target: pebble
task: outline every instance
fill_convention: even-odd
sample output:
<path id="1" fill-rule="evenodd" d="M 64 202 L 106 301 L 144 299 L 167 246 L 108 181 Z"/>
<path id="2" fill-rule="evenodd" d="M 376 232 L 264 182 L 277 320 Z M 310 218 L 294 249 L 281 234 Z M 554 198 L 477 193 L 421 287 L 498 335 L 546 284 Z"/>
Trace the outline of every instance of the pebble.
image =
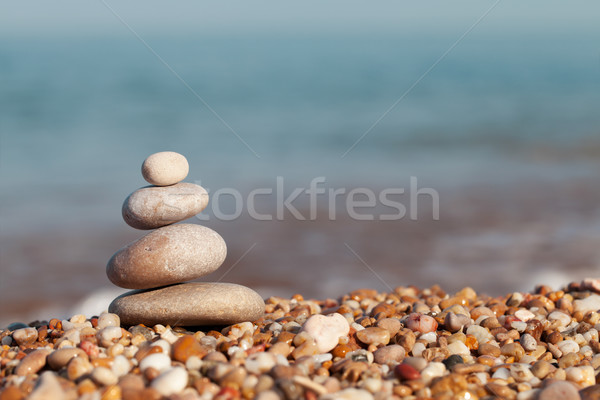
<path id="1" fill-rule="evenodd" d="M 396 364 L 402 362 L 406 355 L 405 349 L 399 345 L 393 344 L 378 348 L 373 354 L 374 356 L 374 361 L 379 364 Z"/>
<path id="2" fill-rule="evenodd" d="M 50 371 L 47 371 L 42 373 L 39 380 L 32 393 L 28 397 L 29 400 L 40 400 L 63 399 L 65 398 L 65 394 L 59 382 L 54 373 Z"/>
<path id="3" fill-rule="evenodd" d="M 394 368 L 394 372 L 397 377 L 401 380 L 415 380 L 420 378 L 421 374 L 412 366 L 406 363 L 403 363 L 398 365 Z"/>
<path id="4" fill-rule="evenodd" d="M 350 327 L 345 317 L 338 313 L 333 313 L 327 316 L 320 314 L 314 315 L 307 319 L 303 326 L 301 331 L 308 333 L 314 340 L 319 352 L 323 353 L 331 351 L 339 342 L 339 337 L 345 337 L 349 334 Z"/>
<path id="5" fill-rule="evenodd" d="M 401 329 L 402 325 L 399 319 L 395 318 L 383 318 L 377 322 L 377 327 L 379 327 L 385 329 L 390 333 L 390 337 L 392 337 L 396 335 L 400 329 Z"/>
<path id="6" fill-rule="evenodd" d="M 411 313 L 407 318 L 405 322 L 406 327 L 411 330 L 415 332 L 419 332 L 424 333 L 435 331 L 437 329 L 438 325 L 437 321 L 433 317 L 419 313 Z"/>
<path id="7" fill-rule="evenodd" d="M 21 360 L 15 371 L 16 375 L 23 376 L 30 374 L 35 374 L 45 366 L 47 359 L 47 357 L 51 350 L 45 349 L 39 349 L 30 353 Z"/>
<path id="8" fill-rule="evenodd" d="M 523 333 L 525 334 L 521 335 L 520 340 L 519 339 L 521 345 L 525 351 L 532 351 L 536 350 L 537 346 L 537 342 L 534 337 L 527 333 Z"/>
<path id="9" fill-rule="evenodd" d="M 458 354 L 454 354 L 452 355 L 451 355 L 446 359 L 443 362 L 446 367 L 446 369 L 450 370 L 457 364 L 463 364 L 464 362 L 463 358 L 459 355 Z"/>
<path id="10" fill-rule="evenodd" d="M 334 394 L 327 394 L 319 398 L 322 400 L 373 400 L 373 395 L 367 391 L 363 389 L 348 388 L 340 391 Z"/>
<path id="11" fill-rule="evenodd" d="M 596 294 L 593 294 L 581 300 L 576 300 L 573 302 L 574 312 L 580 312 L 584 314 L 591 311 L 600 311 L 600 295 Z"/>
<path id="12" fill-rule="evenodd" d="M 142 372 L 149 368 L 153 368 L 160 372 L 167 369 L 171 367 L 171 358 L 167 355 L 163 353 L 155 353 L 147 356 L 140 361 L 139 367 Z"/>
<path id="13" fill-rule="evenodd" d="M 120 326 L 109 326 L 100 330 L 97 335 L 98 340 L 104 347 L 108 347 L 122 337 L 122 331 Z"/>
<path id="14" fill-rule="evenodd" d="M 250 289 L 240 285 L 225 283 L 203 283 L 195 282 L 170 286 L 154 290 L 150 292 L 138 291 L 129 292 L 115 299 L 109 306 L 109 311 L 119 315 L 123 324 L 130 325 L 142 324 L 151 325 L 162 323 L 184 326 L 217 325 L 227 325 L 247 321 L 254 321 L 263 316 L 265 307 L 264 301 L 257 293 Z"/>
<path id="15" fill-rule="evenodd" d="M 470 324 L 471 320 L 468 316 L 461 314 L 456 314 L 452 312 L 448 312 L 445 317 L 444 322 L 444 327 L 448 330 L 453 333 L 457 332 L 463 328 L 466 325 Z"/>
<path id="16" fill-rule="evenodd" d="M 173 185 L 181 181 L 187 177 L 189 170 L 189 165 L 187 159 L 182 155 L 178 153 L 170 151 L 165 151 L 152 154 L 146 158 L 142 165 L 142 175 L 147 182 L 153 185 L 160 186 L 164 186 Z"/>
<path id="17" fill-rule="evenodd" d="M 188 380 L 188 374 L 184 367 L 174 367 L 165 371 L 152 381 L 151 386 L 153 388 L 163 396 L 169 396 L 180 392 L 187 386 Z"/>
<path id="18" fill-rule="evenodd" d="M 266 372 L 272 369 L 276 364 L 276 358 L 273 354 L 262 352 L 250 355 L 246 360 L 245 365 L 248 372 L 258 375 Z"/>
<path id="19" fill-rule="evenodd" d="M 595 384 L 597 385 L 589 386 L 581 390 L 579 393 L 581 397 L 582 400 L 600 400 L 600 384 Z"/>
<path id="20" fill-rule="evenodd" d="M 575 353 L 579 352 L 580 348 L 578 344 L 573 340 L 563 340 L 557 344 L 558 349 L 564 354 L 571 353 Z"/>
<path id="21" fill-rule="evenodd" d="M 540 379 L 543 379 L 550 373 L 557 369 L 551 364 L 547 361 L 543 360 L 539 360 L 541 361 L 538 361 L 532 366 L 531 371 L 533 375 Z"/>
<path id="22" fill-rule="evenodd" d="M 472 325 L 467 328 L 466 333 L 467 334 L 472 335 L 475 337 L 479 344 L 484 343 L 486 343 L 494 339 L 493 335 L 491 334 L 489 330 L 481 326 L 477 325 Z"/>
<path id="23" fill-rule="evenodd" d="M 184 335 L 176 340 L 173 344 L 172 349 L 172 358 L 177 361 L 184 363 L 188 360 L 189 357 L 194 356 L 201 358 L 205 356 L 208 352 L 205 348 L 201 346 L 194 336 L 190 335 Z"/>
<path id="24" fill-rule="evenodd" d="M 570 383 L 566 382 L 557 381 L 549 385 L 541 390 L 538 395 L 538 400 L 580 400 L 581 398 L 575 386 Z"/>
<path id="25" fill-rule="evenodd" d="M 21 328 L 16 330 L 12 333 L 12 337 L 15 342 L 20 346 L 25 346 L 33 343 L 37 340 L 38 336 L 38 331 L 34 328 L 28 327 L 26 328 Z"/>
<path id="26" fill-rule="evenodd" d="M 430 362 L 420 373 L 421 377 L 426 384 L 428 384 L 435 378 L 443 376 L 446 371 L 446 368 L 444 364 L 440 362 Z"/>
<path id="27" fill-rule="evenodd" d="M 140 188 L 128 196 L 125 200 L 122 207 L 122 216 L 125 222 L 133 228 L 145 230 L 154 229 L 172 224 L 190 218 L 204 210 L 208 204 L 209 198 L 208 194 L 204 188 L 196 184 L 182 182 L 171 186 L 162 187 L 152 186 Z"/>
<path id="28" fill-rule="evenodd" d="M 529 365 L 521 363 L 515 363 L 510 366 L 510 373 L 513 378 L 518 382 L 527 382 L 534 378 Z"/>
<path id="29" fill-rule="evenodd" d="M 571 317 L 563 312 L 559 311 L 554 311 L 548 315 L 547 319 L 550 321 L 558 321 L 561 327 L 566 327 L 571 321 Z"/>
<path id="30" fill-rule="evenodd" d="M 387 345 L 390 340 L 390 333 L 385 329 L 377 327 L 369 327 L 365 329 L 355 333 L 358 340 L 363 343 L 368 345 L 372 344 L 377 345 Z"/>
<path id="31" fill-rule="evenodd" d="M 156 229 L 147 235 L 116 252 L 109 261 L 106 270 L 107 275 L 112 283 L 123 288 L 138 289 L 154 288 L 195 279 L 215 271 L 224 261 L 227 251 L 225 243 L 221 236 L 211 229 L 196 224 L 177 224 Z"/>
<path id="32" fill-rule="evenodd" d="M 448 351 L 452 354 L 459 355 L 461 354 L 466 355 L 470 355 L 470 350 L 465 344 L 460 341 L 455 341 L 447 346 Z"/>
<path id="33" fill-rule="evenodd" d="M 98 318 L 97 329 L 102 329 L 111 326 L 116 327 L 120 327 L 120 320 L 118 315 L 112 313 L 108 313 L 104 312 Z"/>
<path id="34" fill-rule="evenodd" d="M 113 373 L 111 369 L 104 367 L 95 367 L 91 374 L 91 378 L 98 384 L 107 386 L 114 385 L 118 382 L 118 377 Z"/>

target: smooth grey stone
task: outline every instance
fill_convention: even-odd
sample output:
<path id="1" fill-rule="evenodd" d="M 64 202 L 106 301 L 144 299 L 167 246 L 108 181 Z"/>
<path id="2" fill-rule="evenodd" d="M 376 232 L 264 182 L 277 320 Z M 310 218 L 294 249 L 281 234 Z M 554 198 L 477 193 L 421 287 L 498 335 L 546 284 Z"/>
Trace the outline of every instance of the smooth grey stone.
<path id="1" fill-rule="evenodd" d="M 109 312 L 118 314 L 123 324 L 128 325 L 143 324 L 147 326 L 158 324 L 177 326 L 229 325 L 246 321 L 255 321 L 263 316 L 265 307 L 264 301 L 259 294 L 244 286 L 228 283 L 215 283 L 193 282 L 169 286 L 153 290 L 139 291 L 131 291 L 116 298 L 109 306 Z"/>

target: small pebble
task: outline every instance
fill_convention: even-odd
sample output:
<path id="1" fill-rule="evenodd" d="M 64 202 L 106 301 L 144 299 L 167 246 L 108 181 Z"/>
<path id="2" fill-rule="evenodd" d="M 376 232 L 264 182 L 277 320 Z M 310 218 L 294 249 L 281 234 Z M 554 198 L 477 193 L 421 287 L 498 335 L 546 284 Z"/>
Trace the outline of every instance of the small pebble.
<path id="1" fill-rule="evenodd" d="M 179 153 L 168 151 L 163 152 L 155 153 L 146 158 L 142 166 L 142 175 L 147 182 L 153 185 L 160 186 L 166 186 L 175 184 L 185 179 L 189 171 L 189 165 L 187 159 Z"/>

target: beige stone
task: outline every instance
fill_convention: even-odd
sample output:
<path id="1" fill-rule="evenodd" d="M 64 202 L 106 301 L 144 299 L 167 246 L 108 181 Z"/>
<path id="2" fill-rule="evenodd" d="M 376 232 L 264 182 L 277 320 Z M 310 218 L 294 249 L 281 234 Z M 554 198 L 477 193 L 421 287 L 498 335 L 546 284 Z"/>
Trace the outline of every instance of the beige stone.
<path id="1" fill-rule="evenodd" d="M 182 155 L 178 153 L 169 151 L 159 152 L 151 155 L 143 162 L 142 169 L 142 174 L 145 180 L 151 184 L 158 186 L 166 186 L 175 184 L 185 179 L 189 171 L 189 165 L 186 158 Z"/>
<path id="2" fill-rule="evenodd" d="M 198 185 L 184 182 L 165 187 L 151 186 L 140 188 L 128 196 L 122 207 L 122 216 L 126 223 L 135 229 L 153 229 L 172 224 L 189 218 L 201 212 L 208 205 L 209 197 L 205 189 Z"/>
<path id="3" fill-rule="evenodd" d="M 148 291 L 135 291 L 129 292 L 115 299 L 109 307 L 109 312 L 119 314 L 122 324 L 129 325 L 144 324 L 148 326 L 159 324 L 177 326 L 221 325 L 229 325 L 246 321 L 253 321 L 259 319 L 264 313 L 264 301 L 257 293 L 247 287 L 228 283 L 207 283 L 191 282 Z"/>
<path id="4" fill-rule="evenodd" d="M 123 248 L 113 255 L 108 263 L 106 273 L 111 282 L 120 287 L 135 289 L 145 289 L 163 286 L 195 279 L 215 271 L 222 263 L 226 256 L 226 244 L 219 234 L 208 228 L 199 225 L 189 224 L 178 224 L 160 228 Z"/>

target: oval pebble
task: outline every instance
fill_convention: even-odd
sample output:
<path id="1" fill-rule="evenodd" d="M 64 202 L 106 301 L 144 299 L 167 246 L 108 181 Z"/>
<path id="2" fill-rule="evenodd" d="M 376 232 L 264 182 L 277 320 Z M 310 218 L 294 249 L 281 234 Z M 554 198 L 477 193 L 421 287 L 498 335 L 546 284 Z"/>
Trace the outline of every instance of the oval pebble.
<path id="1" fill-rule="evenodd" d="M 421 375 L 415 368 L 408 364 L 405 363 L 397 365 L 394 369 L 394 374 L 401 380 L 413 380 L 420 379 Z"/>
<path id="2" fill-rule="evenodd" d="M 21 360 L 15 371 L 16 375 L 20 376 L 24 376 L 30 374 L 35 374 L 45 366 L 47 359 L 47 357 L 51 350 L 43 349 L 39 349 L 30 353 Z"/>
<path id="3" fill-rule="evenodd" d="M 79 348 L 64 348 L 53 351 L 48 357 L 47 360 L 48 365 L 54 370 L 58 370 L 68 364 L 70 360 L 76 357 L 82 357 L 87 358 L 87 354 L 83 350 Z"/>
<path id="4" fill-rule="evenodd" d="M 189 224 L 178 224 L 160 228 L 150 233 L 120 250 L 111 257 L 105 272 L 112 283 L 123 288 L 138 289 L 145 289 L 163 286 L 195 279 L 215 271 L 225 260 L 227 250 L 226 245 L 221 236 L 211 229 L 199 225 Z"/>
<path id="5" fill-rule="evenodd" d="M 356 336 L 360 342 L 368 345 L 371 344 L 380 345 L 378 344 L 386 345 L 390 342 L 390 333 L 385 329 L 377 327 L 369 327 L 360 331 L 356 332 Z"/>
<path id="6" fill-rule="evenodd" d="M 133 228 L 145 230 L 162 227 L 190 218 L 205 209 L 208 204 L 209 198 L 208 194 L 204 188 L 196 184 L 182 182 L 171 186 L 163 187 L 152 186 L 140 188 L 128 196 L 122 205 L 122 216 L 125 222 Z"/>
<path id="7" fill-rule="evenodd" d="M 38 337 L 38 332 L 35 328 L 27 327 L 28 328 L 23 328 L 15 330 L 12 334 L 13 339 L 19 346 L 23 346 L 34 343 Z"/>
<path id="8" fill-rule="evenodd" d="M 187 177 L 189 170 L 189 165 L 187 159 L 182 155 L 178 153 L 170 151 L 165 151 L 152 154 L 146 158 L 142 165 L 142 175 L 146 181 L 153 185 L 160 186 L 166 186 L 175 184 L 181 181 Z"/>
<path id="9" fill-rule="evenodd" d="M 165 287 L 150 291 L 135 291 L 126 293 L 116 298 L 109 306 L 109 310 L 119 315 L 122 323 L 128 325 L 146 324 L 151 326 L 160 323 L 181 326 L 217 325 L 229 325 L 246 321 L 254 321 L 263 316 L 265 307 L 264 301 L 259 294 L 248 288 L 240 285 L 225 283 L 208 283 L 194 282 Z"/>
<path id="10" fill-rule="evenodd" d="M 165 371 L 152 381 L 151 386 L 163 396 L 169 396 L 180 392 L 187 386 L 188 380 L 188 373 L 183 367 L 175 367 Z"/>

